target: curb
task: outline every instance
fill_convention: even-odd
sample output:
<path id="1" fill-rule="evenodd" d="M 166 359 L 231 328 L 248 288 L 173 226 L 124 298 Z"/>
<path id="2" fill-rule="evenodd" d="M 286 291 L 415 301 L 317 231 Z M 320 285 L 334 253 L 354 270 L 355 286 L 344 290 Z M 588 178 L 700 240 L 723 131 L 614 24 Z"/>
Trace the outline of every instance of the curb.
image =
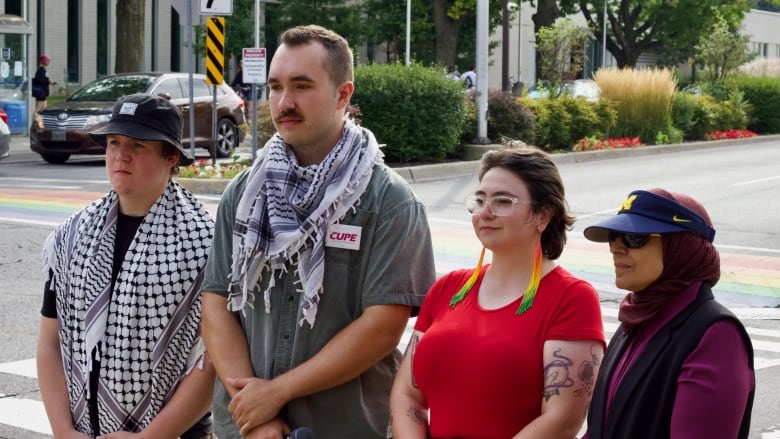
<path id="1" fill-rule="evenodd" d="M 780 134 L 746 138 L 709 141 L 699 141 L 676 144 L 648 146 L 633 148 L 578 152 L 570 152 L 551 155 L 554 163 L 559 164 L 581 163 L 598 160 L 604 160 L 628 157 L 638 157 L 685 151 L 690 151 L 776 141 L 780 141 Z M 479 159 L 466 161 L 398 168 L 392 168 L 410 183 L 420 182 L 457 176 L 474 175 L 479 171 Z M 505 148 L 502 144 L 488 144 L 486 145 L 466 145 L 466 157 L 479 157 L 487 151 Z"/>
<path id="2" fill-rule="evenodd" d="M 725 147 L 776 141 L 780 141 L 780 134 L 739 139 L 687 142 L 689 143 L 639 147 L 634 148 L 552 154 L 553 163 L 560 164 L 582 163 L 598 160 L 606 160 L 627 157 L 641 157 L 669 153 Z M 471 160 L 395 168 L 391 168 L 409 183 L 421 182 L 459 176 L 476 175 L 479 169 L 479 158 Z M 216 179 L 174 178 L 181 184 L 193 193 L 208 194 L 221 194 L 230 180 Z M 502 144 L 488 144 L 486 145 L 466 145 L 466 157 L 480 157 L 487 151 L 504 148 Z"/>

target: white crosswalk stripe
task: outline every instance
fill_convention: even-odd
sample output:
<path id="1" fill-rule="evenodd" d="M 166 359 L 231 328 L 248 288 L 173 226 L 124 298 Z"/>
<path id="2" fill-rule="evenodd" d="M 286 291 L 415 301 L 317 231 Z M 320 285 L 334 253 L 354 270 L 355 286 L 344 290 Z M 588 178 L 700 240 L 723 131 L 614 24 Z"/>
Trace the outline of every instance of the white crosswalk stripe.
<path id="1" fill-rule="evenodd" d="M 3 394 L 0 388 L 0 423 L 39 434 L 51 436 L 51 431 L 42 402 L 37 400 L 16 397 Z M 780 330 L 767 329 L 748 326 L 747 330 L 753 343 L 755 352 L 755 369 L 763 369 L 780 366 Z M 0 363 L 0 373 L 37 380 L 35 359 L 25 359 L 11 362 Z M 736 308 L 731 310 L 741 319 L 748 320 L 780 319 L 780 309 L 752 308 Z M 604 328 L 608 340 L 618 326 L 617 315 L 618 311 L 617 306 L 602 306 Z M 416 319 L 412 318 L 407 326 L 398 348 L 403 352 L 411 336 Z"/>

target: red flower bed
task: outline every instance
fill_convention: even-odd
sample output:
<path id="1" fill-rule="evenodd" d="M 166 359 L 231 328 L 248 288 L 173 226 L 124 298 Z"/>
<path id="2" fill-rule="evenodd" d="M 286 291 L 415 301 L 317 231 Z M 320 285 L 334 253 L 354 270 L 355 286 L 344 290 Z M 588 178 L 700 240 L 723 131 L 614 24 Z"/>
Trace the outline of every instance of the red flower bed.
<path id="1" fill-rule="evenodd" d="M 577 142 L 573 147 L 573 151 L 594 151 L 608 149 L 621 149 L 644 146 L 639 137 L 639 136 L 631 138 L 627 137 L 619 138 L 612 138 L 604 140 L 593 138 L 584 138 Z"/>
<path id="2" fill-rule="evenodd" d="M 731 129 L 733 130 L 719 131 L 715 131 L 711 132 L 706 136 L 708 140 L 738 139 L 743 138 L 753 137 L 758 135 L 756 133 L 749 130 L 741 129 Z"/>

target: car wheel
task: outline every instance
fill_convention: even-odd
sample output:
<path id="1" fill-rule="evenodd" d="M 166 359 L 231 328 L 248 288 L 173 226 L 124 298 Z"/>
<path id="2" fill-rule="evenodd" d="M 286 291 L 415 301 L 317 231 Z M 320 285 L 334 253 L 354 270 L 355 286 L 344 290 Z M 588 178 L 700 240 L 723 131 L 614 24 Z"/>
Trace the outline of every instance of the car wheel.
<path id="1" fill-rule="evenodd" d="M 66 162 L 69 158 L 71 154 L 63 153 L 41 153 L 41 157 L 47 162 L 53 164 L 61 164 Z"/>
<path id="2" fill-rule="evenodd" d="M 218 122 L 217 129 L 216 155 L 221 158 L 230 157 L 234 150 L 238 145 L 239 136 L 237 127 L 230 119 L 224 118 Z"/>

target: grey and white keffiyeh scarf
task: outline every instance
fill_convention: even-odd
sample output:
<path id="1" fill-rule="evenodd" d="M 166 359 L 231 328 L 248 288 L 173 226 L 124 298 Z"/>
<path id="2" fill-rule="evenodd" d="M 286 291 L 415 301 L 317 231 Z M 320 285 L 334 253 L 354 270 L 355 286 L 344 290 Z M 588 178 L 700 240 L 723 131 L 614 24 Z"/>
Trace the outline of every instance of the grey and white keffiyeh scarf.
<path id="1" fill-rule="evenodd" d="M 118 208 L 117 194 L 112 191 L 68 219 L 49 236 L 43 250 L 47 279 L 57 296 L 57 310 L 63 365 L 74 422 L 80 432 L 93 435 L 89 417 L 88 399 L 97 398 L 100 425 L 104 432 L 119 431 L 137 432 L 147 426 L 169 399 L 184 376 L 201 363 L 204 350 L 200 336 L 201 302 L 200 286 L 213 231 L 213 221 L 200 202 L 178 184 L 171 180 L 140 225 L 124 257 L 112 291 L 110 290 Z M 90 395 L 89 382 L 94 353 L 100 361 L 98 395 Z"/>
<path id="2" fill-rule="evenodd" d="M 285 264 L 291 261 L 296 267 L 302 286 L 302 318 L 299 323 L 307 322 L 313 328 L 324 277 L 325 236 L 330 225 L 344 216 L 366 190 L 375 164 L 382 163 L 382 155 L 373 133 L 346 119 L 340 141 L 321 163 L 304 167 L 299 165 L 294 154 L 278 133 L 267 142 L 255 163 L 246 183 L 246 188 L 237 208 L 233 234 L 233 263 L 229 289 L 230 293 L 229 310 L 241 311 L 247 303 L 253 306 L 254 298 L 252 291 L 264 275 L 268 277 L 268 286 L 263 293 L 265 311 L 270 313 L 270 290 L 274 287 L 276 278 L 285 272 Z"/>

